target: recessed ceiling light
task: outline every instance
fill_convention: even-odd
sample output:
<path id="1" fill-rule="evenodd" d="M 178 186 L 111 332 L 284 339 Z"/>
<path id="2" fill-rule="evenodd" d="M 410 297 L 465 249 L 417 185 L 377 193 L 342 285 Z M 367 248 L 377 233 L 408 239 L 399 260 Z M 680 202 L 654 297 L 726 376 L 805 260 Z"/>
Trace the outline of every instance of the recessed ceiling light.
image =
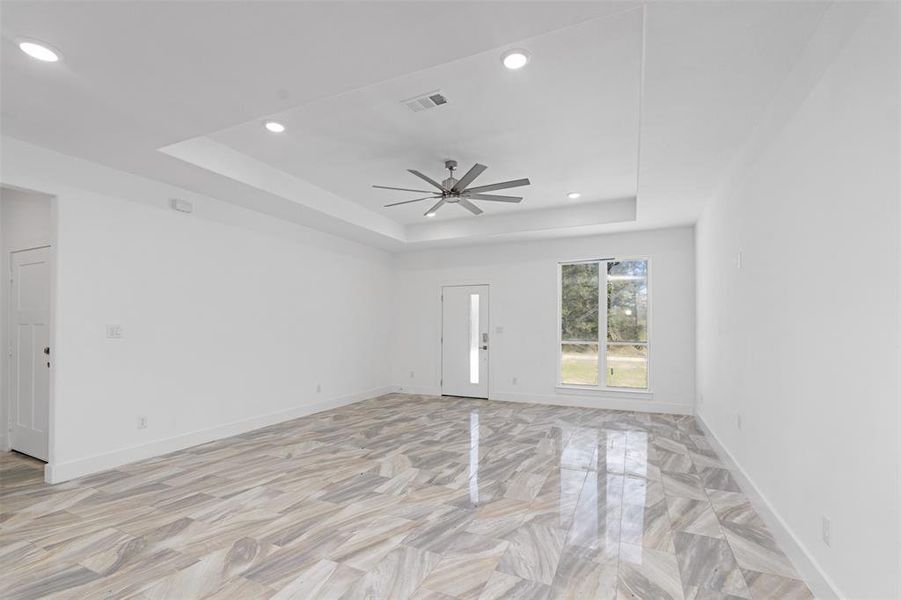
<path id="1" fill-rule="evenodd" d="M 581 197 L 581 193 L 577 192 L 570 192 L 567 194 L 567 198 L 573 200 L 579 199 Z"/>
<path id="2" fill-rule="evenodd" d="M 517 70 L 527 65 L 530 60 L 529 54 L 523 50 L 515 49 L 517 50 L 510 50 L 503 54 L 502 61 L 506 68 L 512 70 Z"/>
<path id="3" fill-rule="evenodd" d="M 57 62 L 59 59 L 59 54 L 45 45 L 32 41 L 23 41 L 19 43 L 19 47 L 23 52 L 36 59 L 45 62 Z"/>
<path id="4" fill-rule="evenodd" d="M 279 122 L 273 121 L 267 121 L 263 124 L 267 130 L 273 133 L 281 133 L 285 131 L 285 126 Z"/>

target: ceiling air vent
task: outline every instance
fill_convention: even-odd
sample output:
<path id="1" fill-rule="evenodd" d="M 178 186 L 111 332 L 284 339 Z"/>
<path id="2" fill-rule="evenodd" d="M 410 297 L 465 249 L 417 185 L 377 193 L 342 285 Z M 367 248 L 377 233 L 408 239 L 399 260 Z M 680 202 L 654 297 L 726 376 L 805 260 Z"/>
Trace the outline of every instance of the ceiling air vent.
<path id="1" fill-rule="evenodd" d="M 437 107 L 447 103 L 447 99 L 440 93 L 440 90 L 431 92 L 408 99 L 402 101 L 408 108 L 414 112 L 419 112 Z"/>

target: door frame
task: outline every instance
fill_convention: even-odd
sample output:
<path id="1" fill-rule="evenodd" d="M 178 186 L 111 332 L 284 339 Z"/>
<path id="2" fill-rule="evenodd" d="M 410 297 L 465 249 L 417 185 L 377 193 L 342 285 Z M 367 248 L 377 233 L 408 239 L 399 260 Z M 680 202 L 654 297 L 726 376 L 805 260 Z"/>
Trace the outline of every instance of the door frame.
<path id="1" fill-rule="evenodd" d="M 491 359 L 492 352 L 494 348 L 494 336 L 491 330 L 491 316 L 493 312 L 491 288 L 491 282 L 477 281 L 479 282 L 453 283 L 442 283 L 439 287 L 439 312 L 438 316 L 440 325 L 439 328 L 438 351 L 439 367 L 439 395 L 444 396 L 444 390 L 443 382 L 444 378 L 444 349 L 443 345 L 444 333 L 444 289 L 450 287 L 461 287 L 484 286 L 488 287 L 488 303 L 489 321 L 487 329 L 489 334 L 489 347 L 487 361 L 488 364 L 486 372 L 487 382 L 487 399 L 492 399 L 492 384 L 493 378 L 491 375 L 493 362 Z"/>
<path id="2" fill-rule="evenodd" d="M 56 395 L 56 387 L 55 374 L 58 366 L 57 335 L 58 233 L 58 197 L 53 194 L 0 181 L 2 187 L 16 191 L 40 195 L 49 198 L 50 208 L 49 239 L 42 243 L 26 243 L 19 247 L 7 249 L 6 242 L 0 233 L 0 254 L 2 261 L 0 268 L 0 294 L 3 304 L 0 332 L 0 351 L 3 357 L 3 367 L 0 371 L 0 403 L 6 411 L 6 422 L 0 424 L 3 429 L 0 451 L 9 451 L 11 447 L 11 379 L 10 375 L 11 359 L 9 352 L 11 315 L 12 315 L 11 297 L 12 257 L 13 253 L 43 247 L 49 247 L 49 337 L 51 366 L 48 376 L 48 429 L 47 433 L 48 457 L 44 470 L 44 480 L 49 482 L 50 470 L 55 461 L 56 449 L 55 439 Z"/>

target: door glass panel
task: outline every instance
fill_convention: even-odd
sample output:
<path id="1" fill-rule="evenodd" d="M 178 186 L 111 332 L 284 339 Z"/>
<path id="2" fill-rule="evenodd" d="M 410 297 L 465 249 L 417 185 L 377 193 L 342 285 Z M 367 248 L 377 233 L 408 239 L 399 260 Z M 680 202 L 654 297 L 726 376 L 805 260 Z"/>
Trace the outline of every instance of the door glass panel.
<path id="1" fill-rule="evenodd" d="M 611 387 L 642 388 L 647 388 L 648 383 L 647 366 L 647 346 L 643 344 L 607 344 L 606 364 L 607 368 L 607 385 Z"/>
<path id="2" fill-rule="evenodd" d="M 598 343 L 563 343 L 561 358 L 561 382 L 566 384 L 589 385 L 598 385 Z"/>
<path id="3" fill-rule="evenodd" d="M 479 384 L 479 298 L 479 294 L 470 294 L 470 329 L 469 346 L 470 384 Z"/>

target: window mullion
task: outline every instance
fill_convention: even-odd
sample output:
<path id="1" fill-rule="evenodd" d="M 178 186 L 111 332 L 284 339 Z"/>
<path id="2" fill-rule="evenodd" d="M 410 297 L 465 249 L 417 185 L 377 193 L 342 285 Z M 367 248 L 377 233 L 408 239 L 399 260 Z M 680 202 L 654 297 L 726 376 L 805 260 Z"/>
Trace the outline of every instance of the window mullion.
<path id="1" fill-rule="evenodd" d="M 607 261 L 603 261 L 599 262 L 598 285 L 599 286 L 598 295 L 599 300 L 598 313 L 598 387 L 607 388 L 606 375 L 607 377 L 606 362 L 607 318 L 608 304 L 609 300 L 607 296 L 608 292 L 607 277 Z"/>

